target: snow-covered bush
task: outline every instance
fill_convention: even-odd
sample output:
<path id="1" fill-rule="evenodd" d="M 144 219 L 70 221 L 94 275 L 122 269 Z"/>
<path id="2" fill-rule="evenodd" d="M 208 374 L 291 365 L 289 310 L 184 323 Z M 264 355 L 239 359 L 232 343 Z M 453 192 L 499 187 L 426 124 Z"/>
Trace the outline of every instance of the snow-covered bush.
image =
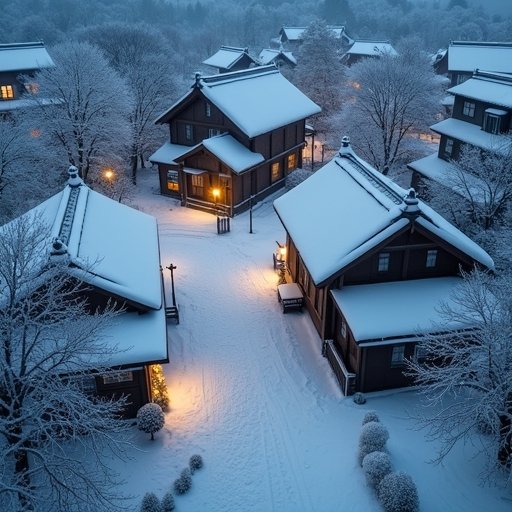
<path id="1" fill-rule="evenodd" d="M 359 405 L 366 403 L 366 399 L 363 393 L 359 392 L 356 392 L 353 396 L 353 402 Z"/>
<path id="2" fill-rule="evenodd" d="M 377 488 L 384 477 L 392 471 L 391 459 L 387 453 L 379 451 L 375 451 L 368 454 L 363 458 L 362 467 L 367 481 L 370 486 Z"/>
<path id="3" fill-rule="evenodd" d="M 179 495 L 187 493 L 190 489 L 192 485 L 192 480 L 190 470 L 186 467 L 182 472 L 180 477 L 174 483 L 174 489 L 175 493 Z"/>
<path id="4" fill-rule="evenodd" d="M 143 498 L 140 509 L 140 512 L 161 512 L 161 507 L 160 502 L 157 496 L 153 493 L 147 492 Z"/>
<path id="5" fill-rule="evenodd" d="M 172 512 L 175 508 L 175 504 L 174 497 L 171 491 L 168 491 L 164 496 L 161 503 L 161 511 L 164 512 Z"/>
<path id="6" fill-rule="evenodd" d="M 380 423 L 375 421 L 364 424 L 361 430 L 359 441 L 359 462 L 361 465 L 365 456 L 374 451 L 384 451 L 386 442 L 389 438 L 389 434 L 387 429 Z"/>
<path id="7" fill-rule="evenodd" d="M 202 468 L 203 466 L 203 461 L 201 455 L 195 454 L 190 457 L 189 463 L 189 467 L 192 474 L 197 470 Z"/>
<path id="8" fill-rule="evenodd" d="M 385 476 L 378 487 L 378 499 L 386 512 L 417 512 L 419 509 L 419 500 L 416 486 L 411 477 L 407 474 L 403 472 L 393 472 Z"/>
<path id="9" fill-rule="evenodd" d="M 368 411 L 364 416 L 362 421 L 362 425 L 365 425 L 366 423 L 373 422 L 378 422 L 380 421 L 376 411 Z"/>
<path id="10" fill-rule="evenodd" d="M 154 433 L 160 430 L 164 425 L 165 421 L 165 417 L 161 407 L 155 403 L 148 403 L 140 408 L 137 413 L 137 423 L 138 429 L 143 431 L 143 432 L 151 434 L 151 440 L 154 440 Z"/>
<path id="11" fill-rule="evenodd" d="M 293 188 L 311 176 L 313 173 L 309 171 L 300 168 L 291 172 L 286 178 L 286 189 L 289 190 Z"/>

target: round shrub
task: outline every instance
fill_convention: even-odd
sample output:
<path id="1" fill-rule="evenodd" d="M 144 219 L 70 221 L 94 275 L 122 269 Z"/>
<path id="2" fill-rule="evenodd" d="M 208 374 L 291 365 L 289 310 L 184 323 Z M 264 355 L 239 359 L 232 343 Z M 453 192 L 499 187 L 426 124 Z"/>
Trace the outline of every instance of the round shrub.
<path id="1" fill-rule="evenodd" d="M 174 497 L 171 491 L 168 491 L 164 496 L 161 503 L 161 511 L 164 512 L 172 512 L 175 508 L 175 504 Z"/>
<path id="2" fill-rule="evenodd" d="M 151 434 L 151 440 L 154 440 L 154 433 L 160 430 L 164 425 L 165 421 L 165 417 L 161 407 L 155 403 L 148 403 L 140 408 L 137 413 L 137 423 L 138 429 L 143 431 L 143 432 Z"/>
<path id="3" fill-rule="evenodd" d="M 417 512 L 419 509 L 419 500 L 416 486 L 410 476 L 403 472 L 393 472 L 384 477 L 378 487 L 378 499 L 386 512 Z"/>
<path id="4" fill-rule="evenodd" d="M 190 470 L 186 467 L 182 472 L 180 477 L 174 483 L 174 490 L 176 494 L 181 495 L 187 493 L 190 489 L 192 485 L 192 480 Z"/>
<path id="5" fill-rule="evenodd" d="M 189 467 L 192 474 L 197 470 L 202 468 L 203 466 L 203 460 L 201 456 L 202 455 L 195 454 L 190 457 L 189 463 Z"/>
<path id="6" fill-rule="evenodd" d="M 359 405 L 366 403 L 366 399 L 363 393 L 359 392 L 356 392 L 353 396 L 353 402 Z"/>
<path id="7" fill-rule="evenodd" d="M 365 414 L 362 421 L 362 425 L 365 425 L 366 423 L 373 422 L 378 422 L 380 421 L 376 411 L 369 411 L 365 413 Z"/>
<path id="8" fill-rule="evenodd" d="M 359 462 L 361 465 L 365 456 L 374 451 L 385 451 L 385 444 L 389 437 L 388 430 L 381 423 L 373 421 L 364 424 L 361 430 L 359 441 Z"/>
<path id="9" fill-rule="evenodd" d="M 390 457 L 386 452 L 375 451 L 368 454 L 363 458 L 362 467 L 367 481 L 370 486 L 377 488 L 384 477 L 392 471 L 392 467 Z"/>
<path id="10" fill-rule="evenodd" d="M 160 502 L 157 496 L 153 493 L 149 492 L 145 494 L 141 503 L 140 512 L 161 512 Z"/>

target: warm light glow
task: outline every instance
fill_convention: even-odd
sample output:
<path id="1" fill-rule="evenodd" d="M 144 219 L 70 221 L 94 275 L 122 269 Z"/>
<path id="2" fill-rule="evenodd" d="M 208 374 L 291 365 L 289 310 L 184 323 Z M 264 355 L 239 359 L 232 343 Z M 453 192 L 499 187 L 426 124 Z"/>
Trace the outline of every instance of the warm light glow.
<path id="1" fill-rule="evenodd" d="M 213 188 L 212 190 L 212 194 L 215 200 L 217 200 L 220 196 L 220 189 L 218 188 Z"/>
<path id="2" fill-rule="evenodd" d="M 41 133 L 42 132 L 38 129 L 32 129 L 31 132 L 31 136 L 35 138 L 36 138 L 40 137 Z"/>
<path id="3" fill-rule="evenodd" d="M 284 261 L 286 257 L 286 248 L 287 247 L 283 246 L 279 248 L 279 253 L 281 261 Z"/>
<path id="4" fill-rule="evenodd" d="M 115 171 L 114 170 L 110 168 L 106 168 L 103 172 L 103 176 L 108 180 L 109 180 L 113 179 L 115 175 Z"/>

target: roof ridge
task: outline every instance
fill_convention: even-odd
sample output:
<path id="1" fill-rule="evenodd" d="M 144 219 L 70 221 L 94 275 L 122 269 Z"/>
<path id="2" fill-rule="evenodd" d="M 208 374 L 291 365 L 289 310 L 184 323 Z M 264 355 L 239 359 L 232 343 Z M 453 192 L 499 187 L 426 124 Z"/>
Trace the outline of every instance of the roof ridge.
<path id="1" fill-rule="evenodd" d="M 512 48 L 512 42 L 482 41 L 450 41 L 450 46 L 469 46 L 467 47 L 475 46 L 488 47 L 490 48 L 495 47 L 508 48 Z"/>
<path id="2" fill-rule="evenodd" d="M 34 47 L 44 48 L 45 46 L 43 41 L 36 41 L 34 42 L 12 43 L 4 43 L 0 44 L 0 50 L 23 49 L 36 48 Z"/>
<path id="3" fill-rule="evenodd" d="M 226 83 L 230 83 L 234 81 L 242 80 L 252 78 L 256 76 L 262 76 L 275 73 L 279 73 L 279 71 L 275 65 L 271 64 L 272 65 L 260 66 L 253 68 L 214 75 L 199 78 L 202 85 L 210 87 L 218 85 L 222 85 Z"/>
<path id="4" fill-rule="evenodd" d="M 69 241 L 77 204 L 80 193 L 81 186 L 76 187 L 70 187 L 70 191 L 59 232 L 59 237 L 60 241 L 67 245 L 69 244 Z"/>

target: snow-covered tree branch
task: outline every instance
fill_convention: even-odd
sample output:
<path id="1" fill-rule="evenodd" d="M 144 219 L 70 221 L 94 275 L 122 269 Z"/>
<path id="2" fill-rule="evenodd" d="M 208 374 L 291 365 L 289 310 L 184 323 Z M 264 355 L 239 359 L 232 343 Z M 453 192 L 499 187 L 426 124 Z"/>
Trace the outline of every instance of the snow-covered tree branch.
<path id="1" fill-rule="evenodd" d="M 105 465 L 106 460 L 122 455 L 127 442 L 126 425 L 119 417 L 126 399 L 100 399 L 86 392 L 85 385 L 96 375 L 108 370 L 108 362 L 116 351 L 102 336 L 103 331 L 115 315 L 114 306 L 108 306 L 102 311 L 91 311 L 83 293 L 84 288 L 79 280 L 69 278 L 60 262 L 48 263 L 49 232 L 39 219 L 22 217 L 0 228 L 0 366 L 0 509 L 5 510 L 94 511 L 113 508 L 116 498 L 115 477 Z"/>

